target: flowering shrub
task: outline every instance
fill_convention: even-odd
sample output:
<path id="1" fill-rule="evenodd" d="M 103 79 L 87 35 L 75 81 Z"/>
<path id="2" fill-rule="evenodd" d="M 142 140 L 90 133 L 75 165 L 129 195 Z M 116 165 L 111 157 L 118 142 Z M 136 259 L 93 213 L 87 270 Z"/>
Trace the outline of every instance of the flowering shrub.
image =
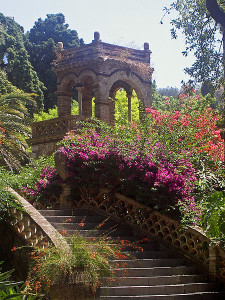
<path id="1" fill-rule="evenodd" d="M 82 236 L 79 231 L 79 230 L 72 235 L 67 235 L 67 233 L 64 229 L 63 233 L 70 246 L 69 250 L 62 247 L 57 248 L 53 246 L 44 249 L 36 248 L 31 253 L 31 258 L 32 262 L 30 266 L 30 271 L 26 283 L 26 291 L 35 293 L 39 295 L 44 293 L 48 297 L 50 286 L 57 284 L 63 285 L 74 284 L 72 285 L 78 284 L 80 288 L 84 287 L 88 290 L 95 294 L 98 287 L 105 283 L 113 282 L 119 269 L 123 267 L 125 268 L 127 264 L 124 260 L 128 259 L 131 256 L 123 251 L 126 249 L 131 247 L 137 251 L 143 251 L 143 248 L 139 245 L 148 239 L 144 239 L 131 243 L 130 241 L 121 239 L 113 240 L 105 234 L 102 236 L 98 236 L 98 238 L 92 237 L 93 234 L 90 230 L 88 237 Z M 107 220 L 106 219 L 93 230 L 101 228 Z M 126 270 L 124 268 L 124 271 L 120 276 L 125 277 L 126 275 Z M 84 219 L 79 224 L 81 228 L 84 226 Z M 66 222 L 70 222 L 70 218 L 64 221 Z"/>
<path id="2" fill-rule="evenodd" d="M 222 116 L 217 115 L 209 105 L 209 99 L 203 97 L 193 92 L 192 94 L 180 94 L 179 98 L 175 101 L 174 98 L 165 98 L 165 105 L 172 106 L 166 109 L 162 104 L 161 107 L 165 109 L 158 111 L 152 108 L 146 108 L 146 112 L 148 113 L 149 132 L 151 130 L 158 135 L 158 139 L 167 143 L 172 150 L 173 151 L 180 156 L 185 157 L 188 155 L 197 160 L 204 157 L 206 159 L 216 162 L 224 162 L 224 142 L 221 136 L 221 130 L 216 126 L 217 121 L 221 119 Z"/>
<path id="3" fill-rule="evenodd" d="M 126 130 L 126 138 L 122 139 L 120 133 L 98 133 L 93 129 L 85 129 L 80 135 L 71 132 L 67 135 L 64 141 L 64 146 L 59 150 L 66 158 L 66 164 L 68 179 L 73 187 L 74 192 L 80 189 L 78 187 L 85 187 L 99 189 L 100 187 L 107 186 L 113 191 L 122 193 L 161 211 L 166 211 L 178 215 L 178 201 L 184 204 L 188 201 L 195 202 L 192 198 L 193 184 L 196 179 L 195 171 L 191 163 L 184 159 L 179 159 L 174 162 L 162 157 L 157 161 L 152 160 L 153 154 L 151 154 L 154 147 L 149 146 L 149 153 L 141 151 L 143 139 L 143 134 L 138 129 L 131 127 L 130 129 L 132 133 L 128 133 L 128 127 Z"/>
<path id="4" fill-rule="evenodd" d="M 170 98 L 165 98 L 165 103 L 160 105 L 160 109 L 146 108 L 146 117 L 142 124 L 133 123 L 128 126 L 122 125 L 113 129 L 101 123 L 83 123 L 83 128 L 79 134 L 72 132 L 68 133 L 61 145 L 60 152 L 64 155 L 66 168 L 69 182 L 72 188 L 72 199 L 80 198 L 79 188 L 85 187 L 97 190 L 101 187 L 106 186 L 113 192 L 119 192 L 161 211 L 180 216 L 180 212 L 188 218 L 196 219 L 196 215 L 201 216 L 198 207 L 202 199 L 218 189 L 224 189 L 223 177 L 224 173 L 224 144 L 216 124 L 220 117 L 210 107 L 211 99 L 197 95 L 193 90 L 191 93 L 181 94 L 178 99 Z M 47 180 L 41 178 L 33 191 L 35 196 L 45 194 L 54 182 L 53 176 L 57 176 L 55 170 Z"/>
<path id="5" fill-rule="evenodd" d="M 56 198 L 55 199 L 60 196 L 61 190 L 61 182 L 62 182 L 56 170 L 53 168 L 47 165 L 42 171 L 40 175 L 33 188 L 23 187 L 23 191 L 29 198 L 31 203 L 39 209 L 43 207 L 48 207 L 52 205 L 51 200 L 53 194 Z"/>

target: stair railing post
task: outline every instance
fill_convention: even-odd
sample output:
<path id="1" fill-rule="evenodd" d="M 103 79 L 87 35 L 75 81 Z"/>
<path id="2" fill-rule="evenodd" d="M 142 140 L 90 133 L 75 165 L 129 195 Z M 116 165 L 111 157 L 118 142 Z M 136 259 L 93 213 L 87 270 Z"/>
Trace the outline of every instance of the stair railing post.
<path id="1" fill-rule="evenodd" d="M 70 191 L 70 185 L 67 184 L 67 183 L 63 183 L 61 184 L 62 188 L 62 192 L 61 192 L 59 200 L 60 204 L 60 209 L 64 209 L 71 208 L 72 206 L 71 200 L 69 199 Z"/>
<path id="2" fill-rule="evenodd" d="M 217 255 L 216 246 L 212 244 L 210 245 L 209 246 L 209 276 L 211 281 L 216 281 L 217 273 Z"/>

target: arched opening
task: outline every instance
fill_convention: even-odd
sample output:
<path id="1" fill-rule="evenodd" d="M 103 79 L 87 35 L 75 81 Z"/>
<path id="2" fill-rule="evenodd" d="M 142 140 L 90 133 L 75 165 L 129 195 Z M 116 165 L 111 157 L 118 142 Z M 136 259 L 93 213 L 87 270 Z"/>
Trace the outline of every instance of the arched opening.
<path id="1" fill-rule="evenodd" d="M 139 101 L 136 93 L 132 86 L 128 83 L 124 81 L 120 80 L 117 80 L 113 85 L 111 89 L 109 94 L 114 103 L 114 108 L 113 106 L 114 112 L 113 111 L 114 114 L 115 124 L 119 124 L 123 125 L 139 121 Z"/>
<path id="2" fill-rule="evenodd" d="M 76 80 L 73 79 L 68 82 L 67 78 L 64 78 L 61 83 L 58 90 L 58 116 L 73 115 L 78 115 L 83 117 L 88 118 L 92 116 L 93 104 L 93 92 L 94 82 L 92 76 L 84 76 L 80 81 L 77 77 Z M 73 76 L 69 75 L 68 79 Z"/>

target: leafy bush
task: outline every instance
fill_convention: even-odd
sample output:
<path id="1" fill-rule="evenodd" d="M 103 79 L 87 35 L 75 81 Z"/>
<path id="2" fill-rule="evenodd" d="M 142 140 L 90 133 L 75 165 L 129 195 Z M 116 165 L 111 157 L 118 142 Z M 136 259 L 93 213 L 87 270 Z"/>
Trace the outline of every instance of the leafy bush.
<path id="1" fill-rule="evenodd" d="M 13 299 L 22 300 L 33 300 L 37 299 L 36 295 L 30 293 L 30 294 L 23 291 L 23 286 L 20 286 L 24 283 L 22 282 L 15 282 L 11 280 L 11 275 L 13 272 L 13 270 L 2 272 L 1 267 L 0 268 L 0 299 L 3 300 Z M 0 266 L 1 266 L 3 262 L 0 261 Z M 39 300 L 42 298 L 40 297 L 38 297 Z"/>
<path id="2" fill-rule="evenodd" d="M 211 238 L 219 240 L 223 243 L 224 246 L 225 242 L 225 191 L 215 191 L 215 192 L 209 195 L 206 199 L 203 204 L 203 211 L 202 226 L 203 228 Z"/>
<path id="3" fill-rule="evenodd" d="M 22 209 L 21 205 L 16 201 L 12 194 L 7 191 L 7 187 L 9 186 L 9 180 L 8 178 L 9 172 L 7 171 L 2 167 L 1 169 L 0 167 L 0 222 L 9 222 L 11 218 L 10 211 L 11 207 L 12 208 Z"/>
<path id="4" fill-rule="evenodd" d="M 69 133 L 64 141 L 64 146 L 59 150 L 66 158 L 66 164 L 69 181 L 76 192 L 81 187 L 92 187 L 97 189 L 105 185 L 115 192 L 120 192 L 161 211 L 171 211 L 179 213 L 176 205 L 179 199 L 182 202 L 190 201 L 194 203 L 192 196 L 193 188 L 193 183 L 196 179 L 195 175 L 195 171 L 190 163 L 184 159 L 179 159 L 175 161 L 170 161 L 168 157 L 164 158 L 158 155 L 159 159 L 154 161 L 154 155 L 161 151 L 160 144 L 152 145 L 147 143 L 143 134 L 137 127 L 132 127 L 118 130 L 109 134 L 102 131 L 98 134 L 95 129 L 85 129 L 79 134 Z M 142 151 L 142 145 L 143 141 L 145 145 L 145 152 Z"/>
<path id="5" fill-rule="evenodd" d="M 129 256 L 123 252 L 125 248 L 132 247 L 137 250 L 144 251 L 139 244 L 145 241 L 143 240 L 132 243 L 126 240 L 122 240 L 114 241 L 105 234 L 96 238 L 92 237 L 92 230 L 88 236 L 82 236 L 79 231 L 72 235 L 67 235 L 67 233 L 64 229 L 63 233 L 70 246 L 70 250 L 66 249 L 63 247 L 55 248 L 54 246 L 50 246 L 45 250 L 37 248 L 31 253 L 33 261 L 31 265 L 29 275 L 26 284 L 26 291 L 34 292 L 37 294 L 44 292 L 47 296 L 51 285 L 58 284 L 81 284 L 95 293 L 97 289 L 102 283 L 114 281 L 114 279 L 119 268 L 127 264 L 120 260 L 126 260 Z M 106 219 L 93 230 L 95 231 L 102 227 L 108 219 Z M 81 228 L 84 226 L 85 218 L 79 224 Z M 68 219 L 64 222 L 69 222 L 72 220 Z"/>

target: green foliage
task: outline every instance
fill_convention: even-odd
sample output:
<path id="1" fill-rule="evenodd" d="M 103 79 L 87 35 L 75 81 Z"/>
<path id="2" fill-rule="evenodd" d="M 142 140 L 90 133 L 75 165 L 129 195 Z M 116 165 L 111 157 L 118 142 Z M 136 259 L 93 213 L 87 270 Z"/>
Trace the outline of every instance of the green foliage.
<path id="1" fill-rule="evenodd" d="M 157 92 L 162 96 L 164 96 L 171 97 L 169 96 L 176 97 L 179 95 L 180 91 L 178 88 L 174 87 L 169 87 L 169 86 L 165 88 L 161 88 L 157 89 Z"/>
<path id="2" fill-rule="evenodd" d="M 115 107 L 115 123 L 118 125 L 123 125 L 128 124 L 128 99 L 126 95 L 126 91 L 122 90 L 118 90 L 116 94 Z M 132 120 L 134 122 L 138 122 L 139 120 L 139 101 L 135 92 L 133 90 L 133 94 L 131 100 Z"/>
<path id="3" fill-rule="evenodd" d="M 64 229 L 62 232 L 71 248 L 66 250 L 65 247 L 58 247 L 50 246 L 44 250 L 37 248 L 32 252 L 33 256 L 33 262 L 30 267 L 30 271 L 28 277 L 27 291 L 36 291 L 37 294 L 43 291 L 47 296 L 50 286 L 56 284 L 81 284 L 94 293 L 95 293 L 97 288 L 104 282 L 110 282 L 110 279 L 115 277 L 117 269 L 122 267 L 123 263 L 118 261 L 120 259 L 127 259 L 129 255 L 121 252 L 127 247 L 132 247 L 137 250 L 142 250 L 138 243 L 140 242 L 131 243 L 126 240 L 122 240 L 114 241 L 107 236 L 111 229 L 106 230 L 104 235 L 97 238 L 91 238 L 95 232 L 102 227 L 108 219 L 106 219 L 89 233 L 88 236 L 84 236 L 78 231 L 70 237 Z M 82 229 L 85 225 L 85 218 L 81 220 L 79 225 Z M 70 222 L 72 219 L 66 219 L 65 222 Z"/>
<path id="4" fill-rule="evenodd" d="M 214 193 L 210 194 L 202 205 L 203 205 L 203 213 L 202 224 L 203 228 L 211 238 L 219 240 L 224 244 L 225 244 L 225 191 L 215 191 Z"/>
<path id="5" fill-rule="evenodd" d="M 22 300 L 22 296 L 21 292 L 19 292 L 18 286 L 22 284 L 22 282 L 14 282 L 10 280 L 11 275 L 13 272 L 13 270 L 5 272 L 1 272 L 1 266 L 0 268 L 0 299 L 4 300 L 11 299 L 20 299 Z M 0 262 L 0 267 L 1 265 L 4 262 Z"/>
<path id="6" fill-rule="evenodd" d="M 40 113 L 36 114 L 34 114 L 34 122 L 38 122 L 46 120 L 53 119 L 58 117 L 58 111 L 57 107 L 51 108 L 47 111 L 49 112 L 41 111 Z M 78 115 L 79 113 L 79 111 L 78 102 L 75 100 L 72 101 L 71 110 L 71 114 L 74 115 Z"/>
<path id="7" fill-rule="evenodd" d="M 34 186 L 42 171 L 46 166 L 53 167 L 54 167 L 54 155 L 47 157 L 41 157 L 38 159 L 31 159 L 30 163 L 20 168 L 18 173 L 8 173 L 7 178 L 8 176 L 8 181 L 11 187 L 15 189 L 23 190 L 23 188 L 29 189 L 34 188 Z"/>
<path id="8" fill-rule="evenodd" d="M 22 300 L 28 300 L 43 299 L 40 297 L 38 297 L 34 294 L 25 293 L 23 290 L 23 285 L 21 288 L 21 284 L 24 282 L 15 282 L 10 279 L 11 275 L 14 271 L 14 270 L 7 271 L 2 273 L 1 266 L 3 262 L 0 261 L 0 299 L 3 300 L 13 299 Z"/>
<path id="9" fill-rule="evenodd" d="M 30 124 L 30 120 L 28 116 L 28 111 L 25 105 L 35 106 L 34 105 L 35 102 L 32 94 L 27 94 L 20 91 L 15 93 L 0 95 L 0 123 L 2 127 L 4 132 L 0 138 L 0 165 L 4 165 L 12 170 L 18 169 L 21 165 L 29 160 L 29 156 L 27 151 L 28 147 L 26 140 L 26 138 L 30 137 L 31 131 Z"/>
<path id="10" fill-rule="evenodd" d="M 215 21 L 210 16 L 206 8 L 205 0 L 174 0 L 170 7 L 165 9 L 168 13 L 172 10 L 176 11 L 178 15 L 175 19 L 171 20 L 171 26 L 172 24 L 171 32 L 172 38 L 178 38 L 177 32 L 180 31 L 184 34 L 186 47 L 182 54 L 186 56 L 191 52 L 193 52 L 196 59 L 191 67 L 185 69 L 185 72 L 191 76 L 196 83 L 207 81 L 211 82 L 215 84 L 223 75 L 223 53 L 221 27 L 215 24 Z"/>
<path id="11" fill-rule="evenodd" d="M 25 48 L 24 43 L 24 39 L 23 28 L 12 19 L 13 18 L 5 17 L 1 12 L 0 14 L 0 54 L 0 60 L 1 68 L 5 68 L 4 69 L 7 75 L 9 81 L 18 88 L 28 93 L 35 93 L 38 95 L 37 102 L 39 108 L 43 107 L 42 106 L 43 98 L 43 92 L 44 86 L 40 81 L 29 60 L 29 56 Z"/>
<path id="12" fill-rule="evenodd" d="M 21 206 L 15 199 L 12 195 L 12 194 L 7 191 L 7 187 L 9 186 L 9 172 L 4 169 L 5 168 L 0 168 L 0 222 L 9 222 L 10 218 L 11 220 L 10 212 L 10 208 L 14 208 L 21 209 Z"/>
<path id="13" fill-rule="evenodd" d="M 37 114 L 34 114 L 34 118 L 33 120 L 34 122 L 38 122 L 48 120 L 53 119 L 58 117 L 58 111 L 56 107 L 53 108 L 48 110 L 48 112 L 42 111 Z"/>
<path id="14" fill-rule="evenodd" d="M 45 110 L 52 108 L 56 105 L 56 90 L 57 86 L 56 79 L 56 75 L 53 71 L 53 67 L 52 63 L 56 58 L 56 54 L 55 54 L 57 42 L 63 42 L 65 48 L 69 48 L 74 46 L 78 46 L 84 42 L 78 39 L 78 35 L 76 31 L 68 29 L 69 25 L 65 23 L 65 16 L 61 13 L 57 14 L 47 14 L 47 18 L 43 20 L 40 17 L 36 22 L 32 29 L 27 33 L 25 45 L 27 50 L 29 54 L 31 63 L 38 75 L 40 80 L 43 82 L 47 89 L 44 93 L 44 106 Z"/>
<path id="15" fill-rule="evenodd" d="M 4 71 L 0 70 L 0 95 L 8 94 L 11 93 L 15 93 L 19 91 L 11 82 L 7 80 L 6 73 Z"/>
<path id="16" fill-rule="evenodd" d="M 182 102 L 180 97 L 171 97 L 173 96 L 167 97 L 168 96 L 160 97 L 153 97 L 153 102 L 152 107 L 157 110 L 163 113 L 168 113 L 168 112 L 172 113 L 175 111 L 179 111 L 182 113 L 190 113 L 196 111 L 200 113 L 204 113 L 205 108 L 215 108 L 216 100 L 216 98 L 211 96 L 212 95 L 208 94 L 204 97 L 200 95 L 197 95 L 195 90 L 191 89 L 189 92 L 190 97 L 189 99 L 185 98 Z M 183 88 L 183 93 L 187 93 L 185 85 Z"/>

